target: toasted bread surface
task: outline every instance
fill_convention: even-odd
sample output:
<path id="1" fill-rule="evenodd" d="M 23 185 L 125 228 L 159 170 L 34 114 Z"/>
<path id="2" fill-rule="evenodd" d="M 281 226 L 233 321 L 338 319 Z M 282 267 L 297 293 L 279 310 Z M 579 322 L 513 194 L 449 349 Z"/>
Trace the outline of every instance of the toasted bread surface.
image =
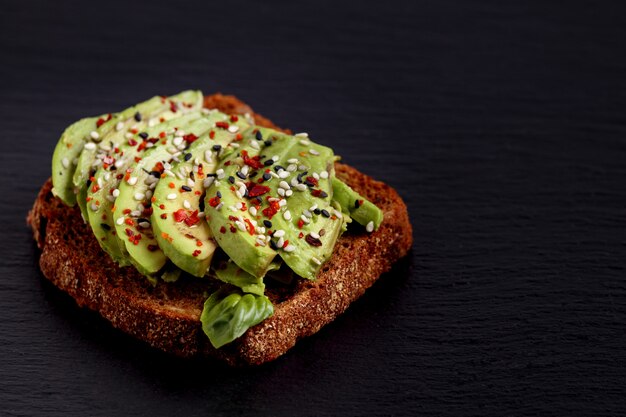
<path id="1" fill-rule="evenodd" d="M 299 339 L 313 334 L 340 314 L 400 258 L 406 255 L 412 244 L 412 230 L 405 204 L 394 190 L 347 165 L 336 163 L 337 176 L 384 211 L 384 220 L 380 228 L 371 234 L 357 227 L 340 237 L 331 258 L 323 267 L 315 281 L 295 280 L 290 286 L 271 286 L 265 292 L 274 304 L 274 315 L 248 330 L 241 338 L 219 349 L 214 349 L 203 332 L 199 319 L 208 288 L 206 279 L 184 278 L 172 283 L 159 282 L 155 287 L 132 267 L 119 268 L 101 249 L 88 225 L 83 222 L 77 207 L 69 208 L 52 195 L 50 179 L 44 184 L 27 219 L 41 252 L 40 266 L 44 276 L 60 289 L 68 293 L 78 304 L 96 311 L 116 327 L 156 348 L 184 357 L 213 356 L 232 364 L 260 364 L 275 359 L 291 348 Z M 229 114 L 252 114 L 257 124 L 278 129 L 271 121 L 253 112 L 250 107 L 235 97 L 216 94 L 205 97 L 205 107 L 218 109 Z"/>

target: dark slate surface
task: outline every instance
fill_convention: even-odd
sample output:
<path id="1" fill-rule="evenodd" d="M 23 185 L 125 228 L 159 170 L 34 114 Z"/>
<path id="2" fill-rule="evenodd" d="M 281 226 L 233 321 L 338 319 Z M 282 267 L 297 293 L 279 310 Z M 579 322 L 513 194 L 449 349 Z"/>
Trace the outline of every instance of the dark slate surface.
<path id="1" fill-rule="evenodd" d="M 0 115 L 2 130 L 0 222 L 2 226 L 0 273 L 0 415 L 329 415 L 625 415 L 626 367 L 626 52 L 623 2 L 513 2 L 481 1 L 383 2 L 344 4 L 322 0 L 299 5 L 295 2 L 145 3 L 128 2 L 4 1 L 0 15 Z M 114 110 L 157 93 L 171 93 L 189 87 L 236 94 L 282 125 L 309 132 L 319 141 L 332 146 L 352 165 L 396 187 L 409 206 L 416 239 L 411 254 L 339 319 L 274 363 L 255 369 L 233 370 L 212 364 L 180 361 L 153 351 L 118 332 L 45 282 L 37 267 L 37 253 L 23 219 L 40 186 L 49 175 L 52 150 L 62 129 L 79 117 Z"/>

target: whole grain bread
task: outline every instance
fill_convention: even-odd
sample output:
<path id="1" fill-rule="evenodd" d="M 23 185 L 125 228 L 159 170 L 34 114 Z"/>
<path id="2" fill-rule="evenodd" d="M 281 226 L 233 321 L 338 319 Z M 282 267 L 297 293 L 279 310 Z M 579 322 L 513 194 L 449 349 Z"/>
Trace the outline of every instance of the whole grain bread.
<path id="1" fill-rule="evenodd" d="M 405 204 L 392 188 L 365 175 L 349 166 L 337 162 L 336 175 L 383 210 L 384 220 L 379 230 L 370 234 L 357 228 L 346 233 L 338 240 L 332 257 L 323 267 L 315 281 L 296 280 L 289 286 L 270 286 L 265 292 L 274 304 L 274 315 L 251 328 L 239 339 L 219 349 L 214 349 L 203 332 L 199 320 L 207 290 L 206 280 L 185 277 L 173 283 L 159 282 L 155 287 L 132 267 L 119 268 L 101 249 L 88 225 L 83 222 L 77 207 L 69 208 L 52 195 L 50 179 L 44 184 L 27 219 L 41 253 L 39 264 L 44 276 L 60 289 L 68 293 L 80 305 L 96 311 L 116 327 L 156 348 L 184 357 L 213 356 L 234 365 L 259 364 L 276 359 L 292 347 L 299 339 L 313 334 L 340 314 L 400 258 L 406 255 L 412 244 L 412 230 Z M 230 114 L 250 113 L 259 125 L 280 129 L 269 120 L 253 112 L 249 106 L 232 96 L 217 94 L 205 97 L 205 106 Z"/>

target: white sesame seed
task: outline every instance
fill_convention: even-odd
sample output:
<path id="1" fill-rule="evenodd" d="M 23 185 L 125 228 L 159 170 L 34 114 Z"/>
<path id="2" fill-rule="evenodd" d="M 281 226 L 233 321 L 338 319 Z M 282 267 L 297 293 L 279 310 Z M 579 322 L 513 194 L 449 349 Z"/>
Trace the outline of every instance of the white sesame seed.
<path id="1" fill-rule="evenodd" d="M 198 213 L 198 217 L 200 218 L 204 218 L 206 214 L 206 213 L 202 211 Z"/>
<path id="2" fill-rule="evenodd" d="M 281 197 L 284 197 L 285 195 L 285 190 L 283 188 L 279 188 L 278 187 L 277 192 Z"/>
<path id="3" fill-rule="evenodd" d="M 177 194 L 175 193 L 172 193 L 168 194 L 166 198 L 169 200 L 175 200 L 177 198 Z"/>
<path id="4" fill-rule="evenodd" d="M 299 165 L 298 168 L 298 170 L 303 171 L 307 170 L 308 169 L 307 166 L 303 165 Z"/>
<path id="5" fill-rule="evenodd" d="M 138 225 L 139 227 L 144 228 L 148 228 L 150 227 L 150 223 L 148 222 L 142 221 L 144 222 L 139 222 Z"/>
<path id="6" fill-rule="evenodd" d="M 310 145 L 310 141 L 306 140 L 307 139 L 303 139 L 299 141 L 300 144 L 305 146 Z"/>
<path id="7" fill-rule="evenodd" d="M 252 206 L 250 206 L 249 211 L 252 216 L 256 216 L 257 215 L 257 211 L 256 207 Z"/>
<path id="8" fill-rule="evenodd" d="M 101 188 L 102 188 L 103 184 L 103 181 L 101 177 L 98 177 L 96 182 L 97 182 L 98 187 Z"/>
<path id="9" fill-rule="evenodd" d="M 191 178 L 187 178 L 187 185 L 190 187 L 194 187 L 195 185 L 195 180 L 194 182 Z M 155 180 L 156 180 L 158 181 L 159 180 L 155 178 Z"/>
<path id="10" fill-rule="evenodd" d="M 319 205 L 315 204 L 313 205 L 309 208 L 309 212 L 310 210 L 311 212 L 316 210 L 319 207 L 317 206 Z"/>
<path id="11" fill-rule="evenodd" d="M 309 218 L 304 215 L 302 215 L 301 214 L 300 219 L 303 221 L 308 224 L 309 222 L 310 224 L 310 222 Z"/>
<path id="12" fill-rule="evenodd" d="M 243 175 L 247 175 L 249 172 L 249 167 L 248 165 L 244 165 L 241 169 L 242 170 L 240 170 Z"/>
<path id="13" fill-rule="evenodd" d="M 204 179 L 203 183 L 203 187 L 206 188 L 210 187 L 213 182 L 214 182 L 215 178 L 216 177 L 208 177 Z"/>
<path id="14" fill-rule="evenodd" d="M 277 238 L 283 237 L 285 235 L 285 231 L 281 229 L 279 229 L 274 232 L 273 236 Z"/>
<path id="15" fill-rule="evenodd" d="M 293 136 L 300 137 L 308 138 L 308 133 L 304 132 L 299 132 L 301 133 L 297 133 Z"/>
<path id="16" fill-rule="evenodd" d="M 131 139 L 133 136 L 134 135 L 130 132 L 126 132 L 124 135 L 125 139 Z"/>
<path id="17" fill-rule="evenodd" d="M 61 162 L 62 162 L 62 166 L 67 169 L 68 167 L 69 169 L 69 162 L 68 158 L 64 157 L 66 158 L 63 158 Z"/>
<path id="18" fill-rule="evenodd" d="M 128 184 L 132 186 L 136 184 L 137 182 L 137 177 L 131 176 L 127 181 Z"/>
<path id="19" fill-rule="evenodd" d="M 235 221 L 235 223 L 239 229 L 243 232 L 247 231 L 245 226 L 244 223 L 238 220 L 239 221 Z"/>
<path id="20" fill-rule="evenodd" d="M 134 199 L 137 201 L 143 201 L 145 197 L 145 194 L 139 192 L 134 194 Z"/>
<path id="21" fill-rule="evenodd" d="M 315 179 L 319 180 L 320 178 L 319 174 L 314 172 L 312 175 Z"/>
<path id="22" fill-rule="evenodd" d="M 112 194 L 112 196 L 117 198 L 118 197 L 120 193 L 119 189 L 115 188 L 117 189 L 113 189 Z"/>
<path id="23" fill-rule="evenodd" d="M 135 210 L 130 212 L 131 217 L 139 217 L 141 214 L 142 209 L 143 211 L 143 205 L 139 210 Z"/>
<path id="24" fill-rule="evenodd" d="M 179 145 L 183 143 L 183 138 L 179 136 L 178 136 L 176 137 L 175 137 L 172 143 L 176 146 L 178 147 Z"/>
<path id="25" fill-rule="evenodd" d="M 107 195 L 106 198 L 108 201 L 113 203 L 114 201 L 115 203 L 115 197 L 114 197 L 111 195 Z"/>
<path id="26" fill-rule="evenodd" d="M 339 218 L 342 218 L 343 216 L 342 212 L 335 209 L 333 209 L 333 213 Z"/>
<path id="27" fill-rule="evenodd" d="M 278 173 L 279 178 L 284 179 L 290 176 L 290 173 L 288 171 L 282 170 Z"/>
<path id="28" fill-rule="evenodd" d="M 233 205 L 232 205 L 228 207 L 228 209 L 234 212 L 237 212 L 237 208 Z"/>
<path id="29" fill-rule="evenodd" d="M 231 133 L 235 133 L 239 131 L 239 127 L 235 125 L 231 125 L 228 127 L 228 131 Z"/>
<path id="30" fill-rule="evenodd" d="M 91 131 L 90 133 L 90 137 L 95 140 L 99 139 L 100 136 L 99 136 L 98 132 L 94 131 Z"/>
<path id="31" fill-rule="evenodd" d="M 319 265 L 323 264 L 322 263 L 318 258 L 314 257 L 311 258 L 311 259 L 315 264 Z"/>
<path id="32" fill-rule="evenodd" d="M 184 208 L 189 209 L 191 209 L 191 205 L 188 200 L 184 200 L 183 203 Z"/>
<path id="33" fill-rule="evenodd" d="M 320 239 L 320 235 L 318 233 L 311 231 L 309 235 L 315 239 Z"/>
<path id="34" fill-rule="evenodd" d="M 238 143 L 232 142 L 229 145 L 230 147 L 234 148 L 238 148 L 241 146 Z"/>
<path id="35" fill-rule="evenodd" d="M 287 162 L 290 164 L 295 164 L 297 165 L 299 161 L 297 158 L 292 158 L 287 160 Z"/>
<path id="36" fill-rule="evenodd" d="M 318 156 L 320 155 L 320 153 L 314 149 L 311 149 L 310 148 L 309 153 L 313 155 Z"/>
<path id="37" fill-rule="evenodd" d="M 175 136 L 177 137 L 181 137 L 185 135 L 185 131 L 183 130 L 178 130 L 175 132 Z"/>
<path id="38" fill-rule="evenodd" d="M 285 197 L 289 197 L 293 195 L 293 191 L 290 189 L 288 190 L 286 190 L 285 193 Z"/>
<path id="39" fill-rule="evenodd" d="M 282 237 L 280 237 L 276 243 L 276 244 L 280 249 L 284 244 L 284 238 Z"/>
<path id="40" fill-rule="evenodd" d="M 93 211 L 97 211 L 98 209 L 98 205 L 97 205 L 94 203 L 93 202 L 90 206 L 91 210 Z"/>
<path id="41" fill-rule="evenodd" d="M 92 142 L 89 142 L 84 145 L 84 147 L 85 149 L 90 150 L 95 150 L 96 148 L 96 144 Z"/>
<path id="42" fill-rule="evenodd" d="M 118 131 L 122 130 L 124 126 L 124 123 L 120 121 L 121 122 L 118 122 L 115 126 L 115 130 Z"/>
<path id="43" fill-rule="evenodd" d="M 274 171 L 270 171 L 270 175 L 275 178 L 280 178 L 280 176 L 276 173 Z"/>
<path id="44" fill-rule="evenodd" d="M 172 154 L 172 155 L 177 153 L 178 151 L 178 149 L 174 147 L 168 147 L 167 150 L 168 153 Z"/>
<path id="45" fill-rule="evenodd" d="M 242 206 L 243 208 L 242 202 L 237 202 L 235 205 L 235 207 L 239 210 L 241 210 Z"/>
<path id="46" fill-rule="evenodd" d="M 283 250 L 286 252 L 292 252 L 296 250 L 294 249 L 296 249 L 294 245 L 290 244 L 286 246 Z"/>
<path id="47" fill-rule="evenodd" d="M 282 207 L 286 206 L 287 205 L 287 201 L 283 199 L 282 198 L 279 202 L 279 206 Z"/>
<path id="48" fill-rule="evenodd" d="M 244 185 L 242 185 L 238 190 L 239 194 L 242 194 L 240 195 L 245 196 L 245 194 L 247 190 L 246 186 Z"/>
<path id="49" fill-rule="evenodd" d="M 210 150 L 206 150 L 204 153 L 204 158 L 207 163 L 211 163 L 212 161 L 212 151 Z"/>
<path id="50" fill-rule="evenodd" d="M 293 172 L 297 170 L 297 165 L 295 164 L 291 164 L 287 166 L 286 170 L 289 172 Z"/>
<path id="51" fill-rule="evenodd" d="M 165 169 L 164 171 L 166 175 L 167 175 L 171 177 L 175 177 L 175 174 L 169 169 Z"/>
<path id="52" fill-rule="evenodd" d="M 273 157 L 271 158 L 274 162 L 275 163 L 279 161 L 279 156 L 277 155 L 273 155 L 275 156 L 271 156 Z"/>
<path id="53" fill-rule="evenodd" d="M 291 188 L 289 184 L 285 181 L 284 180 L 279 182 L 279 187 L 284 189 L 287 190 Z"/>
<path id="54" fill-rule="evenodd" d="M 322 179 L 327 179 L 329 176 L 328 172 L 324 170 L 320 172 L 319 175 Z"/>
<path id="55" fill-rule="evenodd" d="M 224 203 L 222 202 L 221 202 L 214 208 L 218 211 L 221 210 L 222 206 L 223 208 Z"/>
<path id="56" fill-rule="evenodd" d="M 374 228 L 374 224 L 373 221 L 371 221 L 367 223 L 366 227 L 366 231 L 369 233 L 373 232 Z"/>
<path id="57" fill-rule="evenodd" d="M 236 198 L 242 199 L 243 197 L 243 196 L 238 189 L 237 191 L 236 189 L 235 194 L 238 197 Z"/>
<path id="58" fill-rule="evenodd" d="M 307 188 L 305 184 L 298 184 L 294 187 L 299 191 L 305 191 Z"/>
<path id="59" fill-rule="evenodd" d="M 155 118 L 151 118 L 150 120 L 149 118 L 148 125 L 149 127 L 153 127 L 159 123 L 158 121 L 159 120 Z"/>
<path id="60" fill-rule="evenodd" d="M 249 144 L 250 144 L 251 147 L 259 151 L 260 147 L 258 143 L 255 139 L 251 139 Z"/>
<path id="61" fill-rule="evenodd" d="M 280 199 L 275 197 L 269 197 L 268 200 L 269 202 L 280 201 Z"/>
<path id="62" fill-rule="evenodd" d="M 302 214 L 308 218 L 312 218 L 312 213 L 308 210 L 304 210 Z"/>
<path id="63" fill-rule="evenodd" d="M 119 217 L 116 221 L 117 226 L 118 225 L 122 225 L 124 223 L 124 219 L 123 217 Z"/>
<path id="64" fill-rule="evenodd" d="M 291 220 L 292 217 L 290 211 L 288 210 L 286 210 L 283 214 L 284 219 L 288 221 Z"/>
<path id="65" fill-rule="evenodd" d="M 225 176 L 224 170 L 220 168 L 220 169 L 217 170 L 216 173 L 218 179 L 223 179 Z"/>

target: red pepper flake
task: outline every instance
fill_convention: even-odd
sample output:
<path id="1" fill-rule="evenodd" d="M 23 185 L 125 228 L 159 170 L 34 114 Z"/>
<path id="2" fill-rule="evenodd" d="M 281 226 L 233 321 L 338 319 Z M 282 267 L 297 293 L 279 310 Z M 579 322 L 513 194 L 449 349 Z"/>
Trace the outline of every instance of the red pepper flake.
<path id="1" fill-rule="evenodd" d="M 311 194 L 315 197 L 317 197 L 324 198 L 328 196 L 328 194 L 322 190 L 318 189 L 313 189 L 311 192 Z"/>
<path id="2" fill-rule="evenodd" d="M 199 191 L 195 191 L 194 194 L 200 196 L 202 193 Z"/>
<path id="3" fill-rule="evenodd" d="M 263 163 L 261 163 L 259 155 L 253 157 L 249 157 L 248 153 L 246 150 L 242 150 L 241 154 L 243 159 L 244 163 L 254 169 L 260 169 L 264 167 Z"/>
<path id="4" fill-rule="evenodd" d="M 168 214 L 164 213 L 160 215 L 161 219 L 167 219 L 167 215 Z"/>
<path id="5" fill-rule="evenodd" d="M 235 226 L 231 225 L 230 224 L 230 229 L 231 233 L 236 233 L 237 229 Z"/>
<path id="6" fill-rule="evenodd" d="M 198 216 L 198 210 L 193 211 L 190 215 L 184 209 L 180 209 L 173 213 L 175 222 L 183 222 L 190 227 L 200 222 L 200 218 Z"/>
<path id="7" fill-rule="evenodd" d="M 252 198 L 265 194 L 270 191 L 270 187 L 258 184 L 249 183 L 248 186 L 248 195 L 251 199 Z"/>
<path id="8" fill-rule="evenodd" d="M 220 231 L 220 233 L 224 234 L 225 232 L 226 234 L 226 230 L 225 226 L 221 226 Z"/>
<path id="9" fill-rule="evenodd" d="M 127 235 L 128 236 L 133 236 L 134 234 L 131 229 L 127 228 L 126 227 L 125 232 Z"/>
<path id="10" fill-rule="evenodd" d="M 228 123 L 223 121 L 218 121 L 220 122 L 216 122 L 215 126 L 219 128 L 226 129 L 228 129 L 229 125 Z"/>
<path id="11" fill-rule="evenodd" d="M 231 114 L 230 121 L 233 123 L 238 121 L 239 120 L 237 115 L 233 114 L 232 116 Z"/>
<path id="12" fill-rule="evenodd" d="M 289 244 L 289 240 L 285 240 L 283 245 L 282 248 L 286 248 Z"/>
<path id="13" fill-rule="evenodd" d="M 211 197 L 213 198 L 209 199 L 209 204 L 211 207 L 215 207 L 220 204 L 220 198 L 216 196 L 217 197 Z"/>
<path id="14" fill-rule="evenodd" d="M 163 131 L 161 132 L 160 132 L 158 136 L 162 139 L 166 137 L 166 133 Z"/>
<path id="15" fill-rule="evenodd" d="M 199 254 L 200 256 L 201 250 L 194 250 L 194 253 L 193 251 L 192 256 L 197 257 Z"/>
<path id="16" fill-rule="evenodd" d="M 147 141 L 142 141 L 142 143 L 138 146 L 137 151 L 139 151 L 139 152 L 145 149 L 148 143 Z"/>
<path id="17" fill-rule="evenodd" d="M 228 215 L 230 216 L 228 217 L 230 221 L 237 221 L 240 220 L 236 217 L 232 215 Z"/>
<path id="18" fill-rule="evenodd" d="M 168 185 L 169 188 L 173 189 L 175 188 L 175 184 L 172 182 L 171 181 Z"/>
<path id="19" fill-rule="evenodd" d="M 147 247 L 149 251 L 153 252 L 159 249 L 159 247 L 157 245 L 151 244 L 149 245 L 147 246 L 149 247 Z"/>
<path id="20" fill-rule="evenodd" d="M 134 128 L 129 130 L 131 131 L 130 132 L 134 134 L 137 134 L 138 133 L 138 129 Z"/>
<path id="21" fill-rule="evenodd" d="M 184 221 L 187 217 L 187 214 L 185 210 L 183 209 L 179 209 L 173 213 L 174 217 L 174 219 L 176 222 L 180 222 Z"/>
<path id="22" fill-rule="evenodd" d="M 109 113 L 106 118 L 102 118 L 102 117 L 97 120 L 96 125 L 98 127 L 99 127 L 106 122 L 112 119 L 112 115 L 113 114 Z"/>
<path id="23" fill-rule="evenodd" d="M 160 204 L 159 207 L 161 210 L 165 209 L 165 205 L 164 204 Z"/>
<path id="24" fill-rule="evenodd" d="M 304 235 L 303 232 L 300 232 L 298 236 L 300 239 L 303 238 Z"/>
<path id="25" fill-rule="evenodd" d="M 131 210 L 129 209 L 125 209 L 121 212 L 125 215 L 130 214 Z"/>
<path id="26" fill-rule="evenodd" d="M 156 197 L 152 196 L 154 197 L 151 197 L 151 201 L 152 203 L 156 202 Z"/>
<path id="27" fill-rule="evenodd" d="M 190 133 L 188 134 L 183 136 L 183 138 L 186 142 L 190 144 L 197 140 L 198 138 L 199 137 L 192 133 Z"/>
<path id="28" fill-rule="evenodd" d="M 215 135 L 215 131 L 211 130 L 209 133 L 209 135 L 210 139 L 214 139 Z"/>
<path id="29" fill-rule="evenodd" d="M 235 141 L 239 141 L 243 140 L 243 135 L 241 133 L 237 133 L 235 139 Z"/>
<path id="30" fill-rule="evenodd" d="M 93 184 L 92 189 L 92 193 L 97 193 L 95 192 L 99 191 L 100 187 L 96 184 Z"/>
<path id="31" fill-rule="evenodd" d="M 202 241 L 198 240 L 196 242 L 196 246 L 200 247 L 204 246 L 203 245 Z"/>
<path id="32" fill-rule="evenodd" d="M 245 218 L 244 221 L 246 224 L 246 229 L 251 236 L 253 236 L 255 233 L 255 228 L 254 226 L 249 219 Z"/>
<path id="33" fill-rule="evenodd" d="M 307 176 L 306 179 L 306 181 L 311 183 L 315 186 L 318 186 L 318 181 L 315 177 L 309 176 Z"/>
<path id="34" fill-rule="evenodd" d="M 244 212 L 247 211 L 246 203 L 244 202 L 242 202 L 242 206 L 240 210 Z"/>
<path id="35" fill-rule="evenodd" d="M 302 228 L 304 224 L 304 221 L 301 219 L 299 219 L 297 225 L 299 229 L 303 229 Z"/>
<path id="36" fill-rule="evenodd" d="M 130 218 L 126 218 L 124 222 L 128 225 L 132 226 L 134 225 L 134 221 Z"/>
<path id="37" fill-rule="evenodd" d="M 178 109 L 178 107 L 175 102 L 171 101 L 170 102 L 170 111 L 174 113 L 176 113 Z"/>
<path id="38" fill-rule="evenodd" d="M 278 211 L 280 207 L 278 201 L 270 201 L 269 203 L 269 207 L 266 208 L 262 210 L 263 215 L 264 215 L 269 219 L 271 219 Z"/>

